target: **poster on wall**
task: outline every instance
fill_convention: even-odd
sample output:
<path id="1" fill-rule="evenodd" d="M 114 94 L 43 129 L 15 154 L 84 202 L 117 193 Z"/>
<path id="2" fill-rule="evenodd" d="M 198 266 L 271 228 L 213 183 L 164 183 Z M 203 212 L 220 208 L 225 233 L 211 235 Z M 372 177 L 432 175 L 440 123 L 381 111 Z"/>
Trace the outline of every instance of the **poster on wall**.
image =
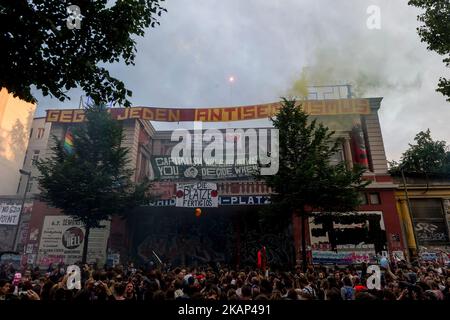
<path id="1" fill-rule="evenodd" d="M 23 221 L 20 226 L 18 234 L 18 242 L 15 250 L 18 252 L 24 253 L 25 251 L 25 247 L 28 239 L 29 233 L 30 224 L 29 221 Z M 25 218 L 24 216 L 23 219 Z"/>
<path id="2" fill-rule="evenodd" d="M 446 199 L 443 201 L 445 214 L 446 217 L 449 234 L 450 234 L 450 199 Z"/>
<path id="3" fill-rule="evenodd" d="M 58 263 L 63 262 L 66 264 L 72 264 L 81 260 L 82 256 L 83 245 L 85 238 L 85 229 L 82 223 L 68 216 L 62 215 L 57 216 L 46 216 L 44 222 L 38 250 L 38 264 L 41 266 L 47 266 L 51 263 Z M 105 221 L 100 224 L 104 227 L 102 228 L 91 229 L 89 237 L 88 250 L 88 254 L 87 258 L 88 262 L 96 262 L 102 265 L 106 260 L 106 255 L 107 243 L 109 235 L 110 225 L 110 221 Z"/>
<path id="4" fill-rule="evenodd" d="M 0 203 L 0 225 L 17 225 L 19 221 L 19 217 L 21 209 L 21 205 L 20 204 Z"/>
<path id="5" fill-rule="evenodd" d="M 22 202 L 16 199 L 4 199 L 0 201 L 0 225 L 17 225 L 19 222 L 19 218 L 21 211 L 22 206 Z M 28 214 L 32 212 L 33 201 L 27 200 L 24 205 L 23 214 Z"/>
<path id="6" fill-rule="evenodd" d="M 0 251 L 9 251 L 13 249 L 14 240 L 19 222 L 22 201 L 20 200 L 9 198 L 10 199 L 5 198 L 0 200 Z M 23 250 L 24 238 L 28 232 L 28 223 L 33 205 L 33 201 L 27 200 L 22 211 L 22 217 L 21 226 L 19 229 L 17 249 L 21 252 Z"/>
<path id="7" fill-rule="evenodd" d="M 396 261 L 400 261 L 405 260 L 405 257 L 403 251 L 397 250 L 392 252 L 392 256 Z"/>
<path id="8" fill-rule="evenodd" d="M 176 207 L 186 207 L 190 208 L 205 207 L 218 207 L 218 199 L 217 184 L 213 183 L 205 182 L 201 182 L 197 183 L 178 183 L 176 186 Z"/>

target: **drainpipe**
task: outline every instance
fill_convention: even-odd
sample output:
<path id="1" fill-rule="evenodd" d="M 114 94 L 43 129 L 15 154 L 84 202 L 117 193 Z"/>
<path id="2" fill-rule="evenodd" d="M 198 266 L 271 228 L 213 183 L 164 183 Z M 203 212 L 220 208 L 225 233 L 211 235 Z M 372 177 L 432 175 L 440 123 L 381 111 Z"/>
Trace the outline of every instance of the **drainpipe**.
<path id="1" fill-rule="evenodd" d="M 418 254 L 419 247 L 417 241 L 417 237 L 415 232 L 414 225 L 412 225 L 412 209 L 409 197 L 407 188 L 406 181 L 403 168 L 401 168 L 401 172 L 403 185 L 405 196 L 407 202 L 408 210 L 409 212 L 406 214 L 405 215 L 411 223 L 412 227 L 412 230 L 414 237 L 415 244 L 417 252 Z"/>

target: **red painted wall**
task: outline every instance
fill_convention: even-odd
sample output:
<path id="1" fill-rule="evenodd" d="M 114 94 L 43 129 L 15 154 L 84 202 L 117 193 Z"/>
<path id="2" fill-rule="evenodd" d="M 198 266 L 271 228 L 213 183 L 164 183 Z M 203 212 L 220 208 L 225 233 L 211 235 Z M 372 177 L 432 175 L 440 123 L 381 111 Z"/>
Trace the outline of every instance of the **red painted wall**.
<path id="1" fill-rule="evenodd" d="M 386 235 L 388 244 L 388 248 L 390 251 L 395 250 L 404 250 L 404 246 L 401 227 L 399 217 L 396 208 L 396 202 L 393 190 L 385 189 L 386 190 L 380 189 L 367 189 L 367 193 L 374 192 L 379 193 L 380 197 L 381 203 L 377 205 L 373 204 L 364 205 L 360 206 L 359 211 L 382 211 L 386 231 Z"/>

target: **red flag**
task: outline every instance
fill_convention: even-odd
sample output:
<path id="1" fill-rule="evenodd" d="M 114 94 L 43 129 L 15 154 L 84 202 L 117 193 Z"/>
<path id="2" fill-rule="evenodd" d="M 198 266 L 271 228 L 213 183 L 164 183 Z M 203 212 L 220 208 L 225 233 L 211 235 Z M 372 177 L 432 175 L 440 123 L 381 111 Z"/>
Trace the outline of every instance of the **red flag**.
<path id="1" fill-rule="evenodd" d="M 267 262 L 266 251 L 265 247 L 263 245 L 262 249 L 258 250 L 257 255 L 257 265 L 258 269 L 265 271 Z"/>

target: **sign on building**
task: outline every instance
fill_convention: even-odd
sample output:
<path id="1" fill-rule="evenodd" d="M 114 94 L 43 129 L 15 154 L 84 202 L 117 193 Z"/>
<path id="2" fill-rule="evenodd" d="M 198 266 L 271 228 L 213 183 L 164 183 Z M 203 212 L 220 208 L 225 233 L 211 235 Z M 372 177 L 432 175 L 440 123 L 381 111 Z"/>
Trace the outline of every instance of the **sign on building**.
<path id="1" fill-rule="evenodd" d="M 76 220 L 69 216 L 60 215 L 56 216 L 45 216 L 38 252 L 38 264 L 42 266 L 47 266 L 51 263 L 58 263 L 63 262 L 66 264 L 72 264 L 81 261 L 83 249 L 83 245 L 85 240 L 85 229 L 82 222 Z M 109 220 L 102 222 L 103 228 L 99 228 L 91 229 L 89 236 L 87 262 L 96 262 L 102 265 L 106 260 L 106 252 L 110 226 Z"/>
<path id="2" fill-rule="evenodd" d="M 176 187 L 176 207 L 188 207 L 192 208 L 203 207 L 218 207 L 218 199 L 217 184 L 213 183 L 205 182 L 201 182 L 197 183 L 178 183 Z"/>
<path id="3" fill-rule="evenodd" d="M 19 221 L 19 217 L 21 209 L 21 205 L 19 204 L 8 203 L 2 202 L 4 203 L 0 203 L 0 225 L 17 225 Z"/>
<path id="4" fill-rule="evenodd" d="M 205 164 L 199 165 L 186 164 L 190 162 L 187 160 L 183 163 L 175 163 L 170 156 L 153 156 L 151 160 L 154 176 L 156 180 L 188 180 L 197 179 L 207 180 L 232 179 L 253 177 L 253 176 L 258 170 L 258 164 L 247 164 L 213 165 L 209 166 Z"/>
<path id="5" fill-rule="evenodd" d="M 253 205 L 265 205 L 270 203 L 270 197 L 266 195 L 255 195 L 251 196 L 218 196 L 218 202 L 219 206 L 235 206 L 246 205 L 244 206 Z M 154 200 L 149 203 L 150 206 L 161 207 L 167 207 L 176 206 L 176 199 L 161 199 L 159 200 Z"/>

